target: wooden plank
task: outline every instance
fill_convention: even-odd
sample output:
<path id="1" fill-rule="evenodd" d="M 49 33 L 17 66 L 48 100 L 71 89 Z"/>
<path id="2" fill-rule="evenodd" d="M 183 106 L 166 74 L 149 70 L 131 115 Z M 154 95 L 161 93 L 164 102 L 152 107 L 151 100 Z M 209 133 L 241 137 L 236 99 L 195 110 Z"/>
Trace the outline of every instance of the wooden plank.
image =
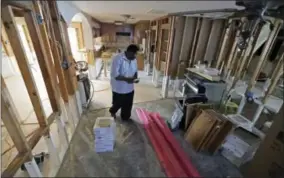
<path id="1" fill-rule="evenodd" d="M 283 24 L 283 20 L 279 20 L 281 19 L 274 21 L 274 28 L 270 33 L 268 38 L 263 48 L 260 58 L 253 74 L 247 88 L 247 92 L 250 91 L 251 91 L 255 84 L 255 82 L 263 66 L 263 64 L 269 55 L 274 42 L 275 42 L 277 35 L 279 32 Z"/>
<path id="2" fill-rule="evenodd" d="M 194 36 L 195 27 L 197 22 L 197 18 L 191 17 L 186 17 L 185 24 L 183 31 L 184 36 L 183 36 L 182 40 L 181 49 L 179 57 L 180 64 L 178 67 L 178 77 L 180 78 L 184 78 L 184 75 L 185 69 L 188 65 L 188 60 L 190 53 L 190 49 L 191 49 Z"/>
<path id="3" fill-rule="evenodd" d="M 220 51 L 218 56 L 217 59 L 215 67 L 219 69 L 221 64 L 224 59 L 226 55 L 227 50 L 225 49 L 229 49 L 225 47 L 229 44 L 229 40 L 232 40 L 228 37 L 232 37 L 231 36 L 233 29 L 233 21 L 234 20 L 230 19 L 229 18 L 228 23 L 228 24 L 225 24 L 229 26 L 227 27 L 225 26 L 226 29 L 225 32 L 222 42 Z"/>
<path id="4" fill-rule="evenodd" d="M 33 51 L 34 51 L 31 38 L 29 31 L 28 33 L 27 25 L 21 25 L 22 28 L 27 41 L 27 43 L 29 47 L 30 50 Z"/>
<path id="5" fill-rule="evenodd" d="M 172 62 L 170 71 L 170 75 L 173 77 L 175 77 L 177 74 L 179 65 L 181 64 L 179 60 L 180 53 L 181 49 L 182 42 L 184 29 L 185 23 L 186 18 L 184 17 L 176 17 L 175 20 L 175 25 L 174 30 L 175 28 L 175 34 L 173 43 L 172 56 Z"/>
<path id="6" fill-rule="evenodd" d="M 18 112 L 14 110 L 13 106 L 13 102 L 9 96 L 8 90 L 6 87 L 5 80 L 4 82 L 3 77 L 1 77 L 1 118 L 3 122 L 5 127 L 9 134 L 13 142 L 19 153 L 24 153 L 29 151 L 30 149 L 28 145 L 23 132 L 21 128 L 17 117 L 19 117 L 17 113 Z"/>
<path id="7" fill-rule="evenodd" d="M 204 60 L 208 61 L 208 63 L 216 62 L 217 60 L 217 55 L 218 49 L 221 39 L 224 26 L 224 20 L 222 19 L 215 19 L 214 21 L 213 19 L 211 31 L 209 36 L 205 53 L 204 58 Z"/>
<path id="8" fill-rule="evenodd" d="M 175 21 L 175 17 L 171 17 L 170 19 L 171 27 L 169 31 L 169 35 L 168 50 L 167 54 L 166 65 L 165 76 L 169 76 L 169 71 L 172 60 L 172 55 L 173 45 L 175 33 L 174 27 Z"/>
<path id="9" fill-rule="evenodd" d="M 195 63 L 194 58 L 196 51 L 196 47 L 198 40 L 201 26 L 202 18 L 198 18 L 197 21 L 197 23 L 195 29 L 194 36 L 191 49 L 190 54 L 189 63 L 189 67 L 193 67 Z"/>
<path id="10" fill-rule="evenodd" d="M 58 42 L 58 44 L 62 50 L 62 56 L 64 61 L 65 59 L 68 64 L 68 65 L 72 65 L 73 64 L 69 63 L 69 57 L 67 51 L 66 44 L 63 39 L 62 32 L 59 19 L 59 15 L 57 10 L 56 1 L 48 1 L 48 7 L 50 7 L 46 9 L 49 13 L 52 20 L 53 27 L 55 38 Z M 69 68 L 65 68 L 64 71 L 63 71 L 66 82 L 67 90 L 68 90 L 68 94 L 72 96 L 75 92 L 74 88 L 72 84 L 72 76 L 70 76 L 71 72 L 70 74 L 69 66 L 67 67 Z"/>
<path id="11" fill-rule="evenodd" d="M 199 35 L 196 48 L 194 59 L 195 62 L 199 62 L 198 61 L 202 62 L 204 61 L 205 53 L 208 42 L 209 37 L 211 30 L 212 24 L 212 20 L 207 18 L 203 18 L 202 21 Z"/>
<path id="12" fill-rule="evenodd" d="M 28 30 L 29 30 L 30 37 L 34 47 L 34 50 L 36 54 L 42 74 L 50 101 L 53 112 L 55 112 L 59 110 L 60 104 L 58 95 L 56 95 L 57 92 L 55 86 L 56 85 L 55 81 L 52 81 L 52 76 L 50 68 L 51 68 L 50 64 L 48 61 L 52 59 L 48 59 L 42 37 L 37 23 L 34 15 L 33 12 L 29 11 L 30 12 L 25 12 L 25 15 L 24 15 Z"/>
<path id="13" fill-rule="evenodd" d="M 73 56 L 72 52 L 69 38 L 67 29 L 68 27 L 68 26 L 64 20 L 62 16 L 61 16 L 60 20 L 62 28 L 62 31 L 66 52 L 68 56 L 68 61 L 70 65 L 69 69 L 69 74 L 71 77 L 73 88 L 76 90 L 74 91 L 78 90 L 78 85 L 76 71 L 75 66 L 76 68 L 76 62 Z M 87 52 L 88 61 L 94 61 L 94 55 L 93 51 L 88 49 Z"/>
<path id="14" fill-rule="evenodd" d="M 30 153 L 19 153 L 11 162 L 7 168 L 5 169 L 1 175 L 1 177 L 9 178 L 13 177 L 18 170 L 21 166 L 21 165 L 30 160 L 31 160 L 32 157 Z"/>
<path id="15" fill-rule="evenodd" d="M 3 22 L 2 20 L 1 22 L 1 28 L 2 26 L 1 31 L 1 41 L 3 45 L 5 51 L 7 55 L 7 56 L 12 57 L 10 56 L 14 56 L 13 51 L 11 47 L 11 45 L 7 36 L 7 34 L 4 27 Z"/>
<path id="16" fill-rule="evenodd" d="M 66 84 L 66 82 L 61 65 L 62 56 L 60 56 L 59 48 L 54 33 L 52 24 L 47 21 L 43 21 L 45 22 L 41 25 L 40 26 L 40 30 L 42 34 L 43 39 L 44 37 L 43 41 L 45 44 L 45 46 L 49 46 L 51 47 L 51 51 L 47 51 L 49 52 L 49 57 L 51 57 L 53 58 L 55 70 L 57 74 L 59 81 L 59 87 L 61 95 L 65 103 L 68 103 L 69 98 L 68 97 L 68 92 Z M 34 8 L 37 15 L 41 14 L 40 13 L 40 7 L 43 7 L 38 3 L 45 3 L 47 2 L 33 1 Z M 45 19 L 51 19 L 50 14 L 46 13 L 46 11 L 43 11 L 44 20 Z M 51 72 L 54 73 L 55 75 L 55 72 Z M 49 25 L 49 29 L 48 27 Z"/>
<path id="17" fill-rule="evenodd" d="M 14 175 L 18 170 L 21 166 L 23 164 L 28 161 L 32 158 L 31 153 L 32 152 L 28 152 L 24 153 L 19 153 L 11 162 L 8 166 L 3 172 L 1 176 L 4 177 L 13 177 Z M 33 135 L 28 141 L 28 144 L 31 149 L 32 150 L 37 144 L 44 134 L 45 136 L 46 134 L 49 130 L 50 125 L 53 123 L 56 118 L 58 113 L 52 113 L 48 118 L 48 123 L 47 127 L 43 128 L 38 128 L 36 132 Z"/>
<path id="18" fill-rule="evenodd" d="M 161 53 L 162 49 L 161 51 L 162 43 L 162 34 L 161 23 L 159 20 L 157 23 L 157 29 L 156 34 L 157 34 L 156 38 L 157 48 L 156 53 L 156 57 L 155 64 L 154 64 L 157 70 L 159 70 L 160 57 Z"/>
<path id="19" fill-rule="evenodd" d="M 5 30 L 9 39 L 18 64 L 19 68 L 21 72 L 30 98 L 37 117 L 37 119 L 41 127 L 45 127 L 46 125 L 46 119 L 44 111 L 39 94 L 38 90 L 37 90 L 31 69 L 29 67 L 28 59 L 24 50 L 23 44 L 22 43 L 20 39 L 20 37 L 14 18 L 11 7 L 7 6 L 3 6 L 5 7 L 2 7 L 2 12 L 1 14 Z"/>
<path id="20" fill-rule="evenodd" d="M 161 29 L 170 29 L 170 24 L 162 24 L 161 27 Z"/>

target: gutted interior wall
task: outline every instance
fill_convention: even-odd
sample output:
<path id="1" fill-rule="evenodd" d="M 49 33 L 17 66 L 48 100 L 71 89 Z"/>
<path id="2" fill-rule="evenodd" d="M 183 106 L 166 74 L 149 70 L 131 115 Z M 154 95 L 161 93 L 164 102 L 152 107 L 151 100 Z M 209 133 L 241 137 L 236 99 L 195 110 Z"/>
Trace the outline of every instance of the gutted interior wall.
<path id="1" fill-rule="evenodd" d="M 142 44 L 142 39 L 145 38 L 146 38 L 146 29 L 147 31 L 150 27 L 150 21 L 139 21 L 139 22 L 135 24 L 134 29 L 134 42 L 138 44 Z"/>
<path id="2" fill-rule="evenodd" d="M 127 32 L 131 33 L 131 38 L 133 38 L 134 32 L 134 26 L 130 24 L 120 25 L 116 25 L 112 23 L 101 23 L 101 28 L 99 29 L 101 29 L 100 33 L 101 31 L 101 36 L 107 35 L 114 36 L 116 35 L 116 32 Z"/>

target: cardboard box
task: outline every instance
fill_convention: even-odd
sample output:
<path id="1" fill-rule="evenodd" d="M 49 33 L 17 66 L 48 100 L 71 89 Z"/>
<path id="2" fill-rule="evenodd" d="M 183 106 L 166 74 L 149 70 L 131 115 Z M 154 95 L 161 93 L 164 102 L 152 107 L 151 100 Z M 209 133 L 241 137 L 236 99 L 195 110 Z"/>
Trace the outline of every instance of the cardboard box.
<path id="1" fill-rule="evenodd" d="M 94 139 L 95 137 L 94 143 L 95 151 L 98 152 L 102 152 L 113 151 L 115 143 L 116 131 L 116 125 L 114 119 L 111 117 L 98 117 L 96 121 L 93 129 L 94 135 Z"/>

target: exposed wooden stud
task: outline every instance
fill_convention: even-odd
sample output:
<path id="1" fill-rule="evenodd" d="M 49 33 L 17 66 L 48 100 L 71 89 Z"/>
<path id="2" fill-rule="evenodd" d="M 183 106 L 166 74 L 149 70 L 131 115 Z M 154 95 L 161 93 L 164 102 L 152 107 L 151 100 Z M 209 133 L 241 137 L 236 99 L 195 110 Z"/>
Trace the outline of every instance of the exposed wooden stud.
<path id="1" fill-rule="evenodd" d="M 181 49 L 179 57 L 179 61 L 183 63 L 179 65 L 178 70 L 178 76 L 179 78 L 183 78 L 185 68 L 188 66 L 190 51 L 192 46 L 192 42 L 194 37 L 194 32 L 197 21 L 197 18 L 191 17 L 186 17 L 185 25 L 184 28 L 183 32 L 184 36 L 182 39 Z"/>
<path id="2" fill-rule="evenodd" d="M 61 66 L 62 62 L 61 49 L 55 36 L 53 28 L 53 24 L 49 21 L 47 21 L 47 19 L 51 19 L 49 12 L 41 5 L 44 18 L 44 25 L 42 26 L 40 26 L 41 33 L 43 34 L 45 33 L 46 35 L 47 36 L 46 39 L 42 40 L 47 44 L 45 45 L 51 46 L 51 51 L 53 52 L 49 55 L 50 57 L 53 53 L 53 59 L 56 72 L 58 77 L 59 83 L 60 92 L 63 99 L 65 103 L 68 103 L 68 98 L 69 100 L 65 77 L 63 73 L 63 70 Z M 38 16 L 40 13 L 40 3 L 45 3 L 47 2 L 40 1 L 36 1 L 34 0 L 33 2 L 35 11 L 37 14 Z M 44 37 L 45 35 L 41 35 Z"/>
<path id="3" fill-rule="evenodd" d="M 155 64 L 156 70 L 159 70 L 160 66 L 160 57 L 162 50 L 161 51 L 162 43 L 162 34 L 161 23 L 159 20 L 157 23 L 157 37 L 156 35 L 157 41 L 157 46 L 156 55 Z"/>
<path id="4" fill-rule="evenodd" d="M 212 20 L 207 18 L 203 18 L 201 26 L 200 31 L 196 48 L 194 59 L 195 62 L 199 61 L 202 62 L 204 61 L 205 52 L 208 41 L 208 40 L 210 33 L 212 25 Z"/>
<path id="5" fill-rule="evenodd" d="M 14 103 L 10 93 L 8 90 L 7 86 L 4 79 L 2 75 L 1 76 L 1 88 L 3 93 L 5 89 L 5 95 L 7 98 L 7 99 L 10 103 L 9 102 L 12 111 L 20 124 L 22 121 L 19 113 L 15 105 L 15 103 Z"/>
<path id="6" fill-rule="evenodd" d="M 19 153 L 26 153 L 30 151 L 30 149 L 27 142 L 26 142 L 24 134 L 17 119 L 18 119 L 17 113 L 13 112 L 15 108 L 11 107 L 13 105 L 13 101 L 9 100 L 12 99 L 8 97 L 9 95 L 6 85 L 2 77 L 1 78 L 1 83 L 2 81 L 1 88 L 1 118 L 5 126 L 5 127 L 9 134 L 13 142 Z"/>
<path id="7" fill-rule="evenodd" d="M 234 61 L 237 51 L 237 47 L 238 39 L 240 34 L 240 30 L 237 30 L 234 41 L 233 43 L 229 54 L 228 59 L 225 64 L 224 73 L 227 77 L 231 76 L 229 74 L 232 68 L 232 63 L 233 65 Z"/>
<path id="8" fill-rule="evenodd" d="M 78 90 L 77 75 L 76 77 L 75 60 L 74 61 L 73 56 L 72 52 L 69 38 L 67 30 L 68 27 L 66 23 L 62 17 L 61 18 L 61 23 L 63 38 L 65 43 L 64 47 L 66 51 L 68 57 L 67 58 L 70 65 L 69 69 L 69 74 L 71 77 L 73 87 L 75 91 Z"/>
<path id="9" fill-rule="evenodd" d="M 14 175 L 18 170 L 21 166 L 21 165 L 30 160 L 30 153 L 18 153 L 17 155 L 11 162 L 8 166 L 3 172 L 1 176 L 4 177 L 13 177 Z M 58 113 L 53 113 L 48 117 L 47 122 L 48 123 L 47 127 L 43 128 L 38 128 L 28 141 L 29 148 L 32 150 L 37 144 L 43 135 L 47 135 L 50 126 L 54 121 Z"/>
<path id="10" fill-rule="evenodd" d="M 20 153 L 15 156 L 15 157 L 11 162 L 6 169 L 2 171 L 1 177 L 8 178 L 13 177 L 18 170 L 21 166 L 22 165 L 27 161 L 31 159 L 30 154 L 24 153 Z"/>
<path id="11" fill-rule="evenodd" d="M 176 17 L 175 19 L 175 23 L 174 32 L 175 30 L 174 37 L 172 53 L 172 58 L 170 74 L 173 79 L 177 74 L 178 68 L 180 64 L 179 58 L 181 49 L 182 42 L 184 29 L 185 23 L 186 18 L 184 17 Z"/>
<path id="12" fill-rule="evenodd" d="M 189 67 L 193 67 L 195 63 L 194 57 L 196 52 L 196 47 L 198 40 L 201 26 L 202 20 L 202 18 L 198 18 L 197 23 L 195 28 L 194 37 L 191 49 L 189 61 Z"/>
<path id="13" fill-rule="evenodd" d="M 242 72 L 242 78 L 244 78 L 246 74 L 247 69 L 248 71 L 249 66 L 254 54 L 254 50 L 257 43 L 257 38 L 258 40 L 260 33 L 261 35 L 262 27 L 265 25 L 262 23 L 260 23 L 256 30 L 254 37 L 255 40 L 253 42 L 251 46 L 251 50 L 249 55 L 248 58 L 247 62 L 243 71 Z"/>
<path id="14" fill-rule="evenodd" d="M 168 47 L 167 60 L 165 74 L 167 76 L 169 76 L 169 72 L 171 71 L 169 71 L 172 60 L 173 45 L 175 34 L 174 23 L 175 25 L 175 18 L 177 17 L 172 16 L 174 17 L 171 17 L 170 23 L 171 25 L 169 39 Z"/>
<path id="15" fill-rule="evenodd" d="M 175 29 L 174 31 L 175 17 L 171 17 L 170 20 L 170 25 L 171 25 L 169 38 L 168 49 L 167 57 L 166 62 L 166 66 L 165 75 L 163 79 L 162 92 L 162 94 L 163 98 L 167 98 L 168 96 L 169 79 L 169 70 L 171 63 L 172 57 L 172 53 L 174 37 Z"/>
<path id="16" fill-rule="evenodd" d="M 225 23 L 223 19 L 215 19 L 214 21 L 213 19 L 211 31 L 209 37 L 204 58 L 204 60 L 208 61 L 211 67 L 211 65 L 216 63 L 217 61 L 217 56 L 219 45 L 221 40 L 220 40 L 222 36 L 224 26 L 224 22 Z"/>
<path id="17" fill-rule="evenodd" d="M 251 90 L 255 84 L 256 78 L 257 78 L 260 71 L 263 63 L 267 58 L 271 49 L 272 45 L 274 42 L 279 31 L 283 24 L 283 21 L 277 19 L 274 24 L 275 25 L 273 30 L 270 33 L 268 38 L 262 51 L 261 56 L 253 74 L 247 88 L 247 92 Z"/>
<path id="18" fill-rule="evenodd" d="M 52 60 L 48 58 L 46 52 L 46 51 L 42 37 L 34 15 L 32 11 L 28 11 L 30 12 L 25 12 L 25 19 L 30 35 L 33 45 L 34 50 L 36 54 L 42 74 L 46 87 L 47 91 L 53 111 L 55 112 L 59 110 L 59 96 L 55 87 L 56 84 L 54 80 L 56 78 L 52 78 L 52 74 L 50 68 L 52 67 L 48 61 Z"/>
<path id="19" fill-rule="evenodd" d="M 284 53 L 284 52 L 281 51 L 284 51 L 284 41 L 283 41 L 280 48 L 277 56 L 276 57 L 277 61 L 278 60 L 276 67 L 276 69 L 272 71 L 270 77 L 268 77 L 272 79 L 274 75 L 275 77 L 277 72 L 277 67 L 280 66 L 281 62 L 284 62 L 280 60 L 283 60 L 284 56 L 283 57 Z"/>
<path id="20" fill-rule="evenodd" d="M 283 74 L 283 55 L 281 60 L 280 58 L 280 63 L 278 68 L 277 66 L 277 71 L 275 75 L 271 80 L 272 80 L 270 85 L 268 89 L 265 93 L 265 95 L 263 99 L 263 103 L 266 103 L 268 99 L 268 98 L 271 94 L 275 88 L 275 87 L 277 84 L 280 78 Z"/>
<path id="21" fill-rule="evenodd" d="M 230 19 L 228 21 L 228 27 L 224 27 L 226 28 L 223 40 L 221 46 L 221 47 L 216 63 L 215 67 L 218 68 L 220 67 L 220 65 L 224 59 L 224 58 L 226 54 L 226 49 L 229 49 L 225 47 L 228 45 L 230 39 L 228 38 L 231 36 L 234 24 L 233 26 L 233 21 L 234 20 Z"/>
<path id="22" fill-rule="evenodd" d="M 8 57 L 14 56 L 13 51 L 11 47 L 11 45 L 7 36 L 7 34 L 4 27 L 3 22 L 2 20 L 1 23 L 1 28 L 2 26 L 1 31 L 1 41 L 3 45 L 1 46 L 3 46 L 6 53 Z"/>
<path id="23" fill-rule="evenodd" d="M 52 20 L 53 28 L 55 36 L 55 38 L 58 42 L 57 46 L 58 45 L 60 46 L 62 54 L 62 61 L 60 62 L 65 62 L 69 69 L 68 56 L 69 58 L 67 51 L 63 38 L 60 24 L 59 19 L 60 18 L 59 15 L 56 10 L 55 5 L 56 1 L 47 1 L 43 3 L 47 3 L 49 8 L 47 9 L 46 9 L 50 14 L 50 16 Z M 74 88 L 72 84 L 72 81 L 69 70 L 68 69 L 64 69 L 63 71 L 65 80 L 66 80 L 66 84 L 69 96 L 70 94 L 71 96 L 75 94 Z"/>
<path id="24" fill-rule="evenodd" d="M 5 6 L 3 7 L 2 8 L 2 13 L 1 13 L 4 26 L 11 44 L 14 53 L 24 80 L 27 90 L 33 106 L 39 123 L 41 127 L 46 127 L 46 119 L 43 107 L 40 99 L 38 90 L 37 90 L 33 76 L 31 71 L 29 67 L 28 59 L 24 50 L 14 18 L 12 11 L 12 8 L 9 6 Z"/>

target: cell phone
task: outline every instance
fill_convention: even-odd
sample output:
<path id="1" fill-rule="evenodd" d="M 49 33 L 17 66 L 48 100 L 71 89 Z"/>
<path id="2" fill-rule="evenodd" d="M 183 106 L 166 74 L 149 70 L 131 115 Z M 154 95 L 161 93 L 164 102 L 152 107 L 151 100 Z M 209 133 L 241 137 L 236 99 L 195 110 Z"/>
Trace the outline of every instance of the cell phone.
<path id="1" fill-rule="evenodd" d="M 140 82 L 139 81 L 138 77 L 137 79 L 134 79 L 134 83 Z"/>

